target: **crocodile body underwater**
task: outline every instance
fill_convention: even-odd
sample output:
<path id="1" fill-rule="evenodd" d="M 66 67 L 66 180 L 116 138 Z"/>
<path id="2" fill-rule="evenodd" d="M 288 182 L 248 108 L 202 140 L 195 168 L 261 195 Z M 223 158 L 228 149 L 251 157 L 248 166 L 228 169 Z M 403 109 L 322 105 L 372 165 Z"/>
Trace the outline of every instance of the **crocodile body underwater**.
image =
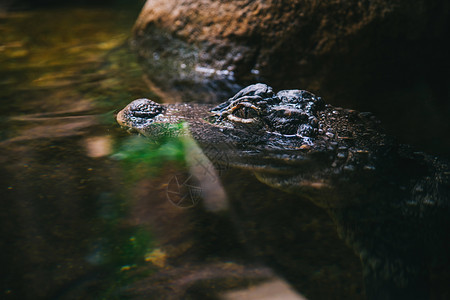
<path id="1" fill-rule="evenodd" d="M 252 171 L 260 181 L 270 186 L 307 199 L 325 210 L 335 223 L 340 237 L 354 250 L 362 262 L 365 290 L 368 299 L 426 299 L 430 298 L 429 269 L 437 265 L 449 265 L 450 245 L 450 170 L 448 162 L 415 150 L 409 146 L 397 143 L 393 138 L 385 134 L 376 118 L 370 114 L 331 106 L 311 93 L 303 90 L 286 90 L 274 93 L 271 87 L 264 84 L 254 84 L 243 89 L 233 97 L 217 106 L 194 104 L 159 104 L 147 99 L 135 100 L 117 114 L 117 120 L 120 125 L 150 138 L 157 138 L 163 135 L 189 134 L 204 150 L 212 145 L 220 151 L 226 151 L 227 162 L 221 161 L 221 156 L 205 154 L 217 165 L 224 164 Z M 187 125 L 176 131 L 170 126 L 181 122 Z"/>

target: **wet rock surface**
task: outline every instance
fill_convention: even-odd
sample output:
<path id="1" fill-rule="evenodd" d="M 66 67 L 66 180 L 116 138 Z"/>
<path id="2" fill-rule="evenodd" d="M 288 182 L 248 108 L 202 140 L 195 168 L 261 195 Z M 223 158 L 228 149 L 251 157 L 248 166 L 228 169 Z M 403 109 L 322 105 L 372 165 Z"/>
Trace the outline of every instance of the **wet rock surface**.
<path id="1" fill-rule="evenodd" d="M 330 82 L 322 82 L 328 76 L 351 69 L 358 72 L 355 77 L 366 73 L 366 78 L 357 81 L 373 81 L 377 76 L 395 79 L 395 75 L 405 75 L 407 70 L 416 70 L 437 67 L 438 58 L 442 60 L 447 52 L 435 47 L 444 41 L 448 23 L 449 7 L 442 1 L 416 1 L 413 5 L 408 1 L 307 1 L 166 1 L 147 1 L 135 26 L 135 41 L 143 47 L 155 46 L 144 42 L 157 37 L 149 36 L 155 29 L 166 33 L 167 43 L 162 43 L 159 55 L 168 55 L 177 42 L 183 43 L 195 53 L 195 63 L 218 70 L 228 70 L 233 72 L 236 78 L 241 80 L 257 74 L 268 80 L 284 85 L 297 84 L 309 89 L 319 84 L 327 89 L 332 89 L 332 83 L 343 79 L 335 78 Z M 416 61 L 412 64 L 410 59 L 419 58 L 432 53 L 438 57 L 429 56 L 428 62 Z M 180 50 L 179 59 L 185 58 Z"/>

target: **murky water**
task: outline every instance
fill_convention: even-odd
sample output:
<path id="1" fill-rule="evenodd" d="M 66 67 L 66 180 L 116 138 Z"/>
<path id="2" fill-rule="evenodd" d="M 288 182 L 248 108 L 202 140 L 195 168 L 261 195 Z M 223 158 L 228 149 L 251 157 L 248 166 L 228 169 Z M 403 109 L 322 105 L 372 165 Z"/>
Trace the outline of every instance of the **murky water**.
<path id="1" fill-rule="evenodd" d="M 186 294 L 192 299 L 213 299 L 214 293 L 231 288 L 243 287 L 272 277 L 267 265 L 281 274 L 311 299 L 360 299 L 363 294 L 360 261 L 338 237 L 333 223 L 324 211 L 305 200 L 292 201 L 292 196 L 267 187 L 247 172 L 227 169 L 221 174 L 225 190 L 234 192 L 230 197 L 235 207 L 235 216 L 210 213 L 204 208 L 194 189 L 179 190 L 190 186 L 183 157 L 183 147 L 178 140 L 170 140 L 161 148 L 144 139 L 129 135 L 116 124 L 115 113 L 133 99 L 143 97 L 160 100 L 146 85 L 134 54 L 128 50 L 127 39 L 138 11 L 69 8 L 56 10 L 8 13 L 0 18 L 0 204 L 0 260 L 1 272 L 0 299 L 116 299 L 133 298 L 158 299 L 168 291 L 176 300 Z M 266 199 L 275 199 L 276 206 L 269 206 Z"/>
<path id="2" fill-rule="evenodd" d="M 153 96 L 143 83 L 140 71 L 126 45 L 128 36 L 137 12 L 101 9 L 67 9 L 8 13 L 0 18 L 0 98 L 1 102 L 0 143 L 1 255 L 1 299 L 32 299 L 61 297 L 67 294 L 107 297 L 109 292 L 124 279 L 122 270 L 144 260 L 144 255 L 151 250 L 151 233 L 133 224 L 126 217 L 129 182 L 117 161 L 110 158 L 123 133 L 115 125 L 113 112 L 136 96 Z M 108 289 L 98 281 L 100 277 L 108 283 Z"/>

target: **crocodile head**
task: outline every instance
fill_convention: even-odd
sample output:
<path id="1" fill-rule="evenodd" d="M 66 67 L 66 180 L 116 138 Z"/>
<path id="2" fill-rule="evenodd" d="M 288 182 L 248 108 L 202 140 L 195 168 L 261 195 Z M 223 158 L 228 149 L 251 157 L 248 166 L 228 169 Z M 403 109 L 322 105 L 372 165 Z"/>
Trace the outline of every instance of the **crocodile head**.
<path id="1" fill-rule="evenodd" d="M 376 121 L 369 115 L 326 105 L 322 99 L 305 90 L 283 90 L 276 93 L 266 84 L 254 84 L 241 90 L 233 97 L 215 107 L 205 105 L 181 104 L 159 104 L 147 99 L 139 99 L 132 102 L 117 115 L 117 121 L 121 125 L 151 138 L 164 135 L 190 134 L 202 148 L 210 149 L 209 157 L 217 163 L 224 163 L 253 170 L 261 180 L 273 186 L 284 187 L 300 186 L 323 187 L 328 185 L 325 174 L 339 178 L 342 172 L 351 172 L 355 170 L 372 170 L 371 160 L 376 154 L 375 147 L 384 143 L 384 135 L 379 133 Z M 182 123 L 188 126 L 175 126 Z M 217 155 L 218 151 L 226 155 Z"/>
<path id="2" fill-rule="evenodd" d="M 275 94 L 270 86 L 263 84 L 254 84 L 238 92 L 235 96 L 215 107 L 205 105 L 185 104 L 176 104 L 162 105 L 147 99 L 138 99 L 132 102 L 117 114 L 117 120 L 120 125 L 127 128 L 131 131 L 136 131 L 146 136 L 154 138 L 161 134 L 166 133 L 171 126 L 183 122 L 187 123 L 194 138 L 202 144 L 226 144 L 237 149 L 255 151 L 295 150 L 322 151 L 328 146 L 323 143 L 326 139 L 318 139 L 319 133 L 324 130 L 320 128 L 319 113 L 325 109 L 325 105 L 321 98 L 303 90 L 284 90 Z M 170 131 L 172 135 L 177 133 Z"/>

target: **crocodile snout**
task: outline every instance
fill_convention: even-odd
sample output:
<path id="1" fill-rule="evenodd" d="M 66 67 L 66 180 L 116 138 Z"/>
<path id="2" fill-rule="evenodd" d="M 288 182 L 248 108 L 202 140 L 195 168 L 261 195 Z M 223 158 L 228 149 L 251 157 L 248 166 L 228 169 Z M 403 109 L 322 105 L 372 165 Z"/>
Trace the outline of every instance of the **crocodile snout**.
<path id="1" fill-rule="evenodd" d="M 118 123 L 122 126 L 136 128 L 143 128 L 150 124 L 154 122 L 154 118 L 160 114 L 164 112 L 165 108 L 161 105 L 151 100 L 144 98 L 133 101 L 129 104 L 122 110 L 118 113 L 116 118 Z"/>

